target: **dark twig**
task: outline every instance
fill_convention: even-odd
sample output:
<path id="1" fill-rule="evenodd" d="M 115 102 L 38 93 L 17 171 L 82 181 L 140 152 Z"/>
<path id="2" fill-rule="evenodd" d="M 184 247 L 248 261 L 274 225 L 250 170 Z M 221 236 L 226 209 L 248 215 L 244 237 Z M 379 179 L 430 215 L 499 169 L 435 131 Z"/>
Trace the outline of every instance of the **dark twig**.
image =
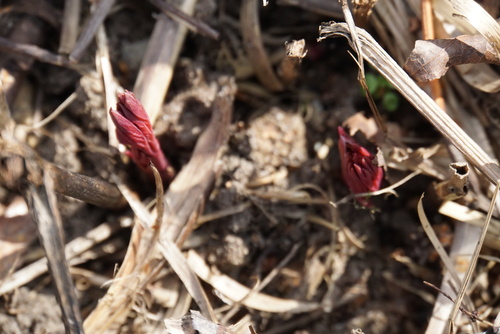
<path id="1" fill-rule="evenodd" d="M 481 319 L 478 315 L 477 311 L 472 311 L 472 312 L 468 310 L 462 306 L 459 306 L 459 310 L 470 318 L 471 321 L 476 322 L 474 321 L 479 321 L 489 325 L 490 326 L 494 325 L 488 321 Z M 426 281 L 423 281 L 423 283 L 429 286 L 439 292 L 453 303 L 455 303 L 455 299 L 454 301 L 448 294 L 438 287 L 431 283 Z"/>
<path id="2" fill-rule="evenodd" d="M 38 157 L 34 151 L 28 147 L 14 141 L 0 138 L 0 157 L 5 158 L 4 167 L 1 171 L 0 182 L 10 187 L 21 186 L 25 179 L 32 180 L 36 179 L 29 169 L 27 175 L 23 169 L 24 166 L 36 166 L 36 168 L 42 170 L 53 180 L 54 186 L 54 190 L 58 193 L 78 199 L 101 207 L 116 208 L 125 206 L 125 201 L 116 186 L 102 180 L 93 178 L 66 170 L 58 167 Z M 36 185 L 41 186 L 40 181 Z"/>
<path id="3" fill-rule="evenodd" d="M 48 266 L 53 278 L 57 297 L 62 311 L 64 324 L 66 329 L 66 333 L 84 333 L 79 306 L 74 284 L 70 274 L 69 269 L 64 252 L 64 243 L 61 219 L 57 210 L 55 195 L 52 190 L 53 186 L 50 177 L 43 176 L 43 185 L 38 186 L 32 183 L 28 185 L 24 192 L 25 197 L 30 209 L 31 215 L 37 226 L 40 241 L 44 248 L 48 262 Z"/>
<path id="4" fill-rule="evenodd" d="M 90 19 L 84 27 L 78 39 L 74 48 L 69 57 L 72 61 L 76 61 L 80 60 L 83 54 L 91 42 L 97 31 L 99 27 L 102 23 L 108 14 L 114 4 L 115 0 L 101 0 L 97 2 L 95 9 L 92 14 Z"/>
<path id="5" fill-rule="evenodd" d="M 3 37 L 0 37 L 0 51 L 14 54 L 19 55 L 29 56 L 37 60 L 59 66 L 71 67 L 71 65 L 67 58 L 50 52 L 37 46 L 28 44 L 17 43 Z"/>
<path id="6" fill-rule="evenodd" d="M 55 186 L 55 191 L 64 195 L 75 198 L 94 205 L 102 207 L 115 208 L 123 207 L 125 202 L 118 189 L 113 185 L 105 181 L 69 171 L 58 167 L 49 163 L 45 163 L 45 167 L 50 176 L 53 178 Z"/>
<path id="7" fill-rule="evenodd" d="M 191 16 L 186 14 L 170 3 L 162 0 L 149 0 L 153 5 L 160 9 L 163 13 L 171 18 L 180 22 L 186 24 L 189 29 L 213 39 L 217 40 L 219 37 L 219 32 L 214 29 L 202 21 L 196 19 Z"/>

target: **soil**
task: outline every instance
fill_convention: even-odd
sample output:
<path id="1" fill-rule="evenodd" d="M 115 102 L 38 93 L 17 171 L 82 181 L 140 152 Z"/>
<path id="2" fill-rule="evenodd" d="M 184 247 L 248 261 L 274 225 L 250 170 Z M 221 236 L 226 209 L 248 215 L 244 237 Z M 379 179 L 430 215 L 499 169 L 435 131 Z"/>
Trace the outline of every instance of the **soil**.
<path id="1" fill-rule="evenodd" d="M 281 6 L 273 2 L 259 11 L 267 54 L 282 50 L 285 41 L 305 39 L 307 54 L 301 63 L 296 81 L 281 92 L 270 92 L 252 73 L 238 77 L 238 65 L 229 61 L 226 50 L 243 65 L 248 66 L 247 58 L 236 58 L 245 54 L 238 25 L 240 3 L 232 1 L 200 1 L 194 16 L 222 33 L 218 41 L 188 32 L 161 115 L 155 125 L 155 132 L 166 155 L 178 171 L 187 164 L 198 139 L 210 120 L 217 78 L 228 74 L 236 77 L 238 86 L 229 137 L 220 159 L 220 169 L 202 213 L 202 218 L 236 208 L 236 213 L 205 221 L 195 229 L 185 243 L 183 250 L 194 249 L 213 268 L 251 289 L 279 267 L 275 278 L 260 292 L 281 298 L 323 303 L 321 310 L 300 314 L 265 312 L 242 306 L 222 325 L 231 325 L 248 315 L 256 333 L 349 333 L 359 327 L 365 334 L 423 333 L 429 320 L 437 292 L 422 283 L 427 281 L 440 286 L 442 265 L 419 223 L 416 202 L 436 179 L 420 174 L 397 189 L 398 196 L 386 195 L 373 197 L 374 208 L 370 210 L 351 199 L 335 208 L 328 202 L 335 202 L 350 194 L 341 173 L 337 128 L 355 114 L 373 117 L 357 80 L 357 68 L 345 39 L 333 39 L 317 42 L 319 24 L 330 18 L 298 7 Z M 74 90 L 79 96 L 63 113 L 41 130 L 30 133 L 25 139 L 43 158 L 67 170 L 110 181 L 112 174 L 118 174 L 146 203 L 155 197 L 154 183 L 129 161 L 122 162 L 116 152 L 108 151 L 106 110 L 102 80 L 95 71 L 80 72 L 64 67 L 36 61 L 17 69 L 21 81 L 16 98 L 11 101 L 12 116 L 19 124 L 31 124 L 49 115 Z M 106 291 L 102 283 L 114 276 L 117 265 L 121 264 L 130 238 L 130 222 L 133 214 L 130 209 L 105 209 L 60 195 L 58 199 L 67 243 L 102 223 L 123 224 L 108 239 L 94 247 L 75 268 L 74 276 L 83 319 L 93 310 Z M 118 1 L 105 22 L 114 75 L 121 86 L 131 91 L 158 12 L 152 5 L 129 1 Z M 25 333 L 64 333 L 61 314 L 49 274 L 43 274 L 22 287 L 2 296 L 0 304 L 0 333 Z M 377 100 L 384 117 L 416 148 L 444 142 L 426 120 L 400 96 L 400 108 L 391 113 Z M 39 16 L 25 10 L 14 10 L 0 14 L 1 36 L 8 36 L 19 21 L 34 21 L 39 35 L 29 42 L 56 53 L 60 26 L 53 26 Z M 160 322 L 166 307 L 147 290 L 144 305 L 135 307 L 117 333 L 150 333 Z M 486 272 L 488 285 L 477 287 L 472 297 L 476 308 L 491 307 L 490 322 L 498 312 L 499 270 L 497 266 Z M 427 213 L 446 248 L 453 237 L 454 222 L 430 209 Z M 22 268 L 41 256 L 41 245 L 35 241 L 25 249 L 15 268 Z M 209 285 L 203 284 L 214 308 L 220 311 L 220 317 L 229 310 Z M 388 168 L 382 186 L 388 186 L 409 173 Z M 17 194 L 13 188 L 1 187 L 2 212 Z M 91 44 L 81 62 L 94 70 L 95 44 Z M 359 132 L 353 137 L 375 155 L 376 145 Z M 53 0 L 46 2 L 60 13 L 63 9 L 63 1 Z M 3 54 L 5 68 L 20 64 Z M 162 279 L 176 281 L 171 272 Z M 97 278 L 91 279 L 83 273 L 94 273 Z M 38 1 L 24 1 L 36 8 Z M 86 1 L 82 15 L 89 15 Z M 189 309 L 198 309 L 193 301 Z M 156 285 L 167 284 L 158 279 Z"/>

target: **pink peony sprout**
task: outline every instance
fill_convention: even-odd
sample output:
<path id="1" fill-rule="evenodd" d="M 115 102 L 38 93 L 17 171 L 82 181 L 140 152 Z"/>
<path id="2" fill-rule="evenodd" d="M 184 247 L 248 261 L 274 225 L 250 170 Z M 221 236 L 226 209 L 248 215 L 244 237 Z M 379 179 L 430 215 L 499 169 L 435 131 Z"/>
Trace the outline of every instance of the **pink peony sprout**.
<path id="1" fill-rule="evenodd" d="M 348 186 L 352 193 L 356 194 L 376 191 L 380 189 L 381 184 L 383 177 L 383 169 L 373 163 L 375 156 L 365 148 L 361 146 L 339 126 L 338 128 L 339 138 L 339 148 L 342 172 L 343 179 Z M 370 200 L 366 198 L 358 197 L 357 200 L 362 206 L 369 208 L 373 206 Z"/>
<path id="2" fill-rule="evenodd" d="M 158 141 L 153 132 L 149 117 L 141 103 L 137 99 L 132 92 L 126 91 L 118 96 L 117 110 L 110 109 L 111 118 L 116 127 L 116 134 L 119 142 L 127 146 L 129 150 L 126 153 L 142 170 L 151 175 L 150 162 L 152 162 L 159 172 L 164 181 L 170 181 L 174 176 L 175 172 L 164 155 L 161 149 Z"/>

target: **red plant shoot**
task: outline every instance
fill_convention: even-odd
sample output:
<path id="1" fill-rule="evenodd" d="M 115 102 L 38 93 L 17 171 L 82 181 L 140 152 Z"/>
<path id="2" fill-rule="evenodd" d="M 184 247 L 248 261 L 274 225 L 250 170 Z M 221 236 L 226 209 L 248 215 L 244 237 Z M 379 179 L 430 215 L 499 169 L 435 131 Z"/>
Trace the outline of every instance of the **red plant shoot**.
<path id="1" fill-rule="evenodd" d="M 120 143 L 125 145 L 129 148 L 125 153 L 146 173 L 151 175 L 150 162 L 156 167 L 164 181 L 170 181 L 173 177 L 175 173 L 162 151 L 159 143 L 153 132 L 149 117 L 142 105 L 132 92 L 126 91 L 118 95 L 117 110 L 110 109 L 110 115 L 113 122 L 116 126 L 116 134 Z"/>
<path id="2" fill-rule="evenodd" d="M 380 189 L 381 184 L 383 177 L 383 169 L 372 162 L 376 157 L 366 149 L 360 145 L 339 126 L 338 128 L 339 138 L 339 148 L 341 163 L 342 175 L 345 182 L 348 186 L 352 193 L 357 194 L 376 191 Z M 372 203 L 368 198 L 358 197 L 357 200 L 362 206 L 369 208 L 373 207 Z"/>

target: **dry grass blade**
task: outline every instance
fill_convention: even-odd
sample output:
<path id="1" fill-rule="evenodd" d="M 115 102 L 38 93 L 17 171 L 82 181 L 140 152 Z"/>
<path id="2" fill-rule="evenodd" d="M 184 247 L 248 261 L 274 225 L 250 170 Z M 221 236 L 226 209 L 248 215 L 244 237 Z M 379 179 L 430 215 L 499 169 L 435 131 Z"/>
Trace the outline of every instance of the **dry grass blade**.
<path id="1" fill-rule="evenodd" d="M 203 259 L 195 251 L 189 251 L 187 260 L 192 270 L 202 279 L 211 285 L 221 294 L 233 302 L 238 302 L 250 308 L 266 312 L 281 313 L 287 312 L 296 313 L 310 312 L 320 307 L 320 303 L 310 302 L 304 302 L 296 300 L 279 298 L 260 293 L 253 293 L 251 289 L 242 285 L 236 281 L 225 275 L 222 275 L 212 272 Z"/>
<path id="2" fill-rule="evenodd" d="M 463 280 L 468 267 L 472 260 L 471 254 L 473 253 L 475 245 L 479 239 L 481 231 L 479 227 L 468 225 L 463 223 L 460 217 L 455 223 L 455 232 L 449 256 L 453 261 L 453 270 L 450 270 L 448 266 L 441 283 L 441 289 L 442 293 L 438 296 L 434 305 L 432 317 L 428 323 L 426 333 L 442 333 L 447 324 L 446 321 L 454 305 L 447 300 L 446 293 L 455 293 Z M 465 196 L 468 190 L 468 181 L 469 169 L 467 163 L 452 163 L 449 165 L 453 173 L 449 179 L 434 186 L 434 193 L 440 201 L 450 201 Z M 423 223 L 421 218 L 422 223 L 426 229 L 427 236 L 432 240 L 430 226 Z M 449 281 L 449 276 L 453 277 L 458 276 L 460 281 L 455 281 L 453 285 Z M 472 303 L 467 300 L 468 304 L 468 308 L 472 308 Z M 419 212 L 419 216 L 424 215 L 423 212 Z M 444 260 L 441 253 L 439 253 L 442 259 Z M 437 240 L 433 244 L 437 244 Z"/>
<path id="3" fill-rule="evenodd" d="M 150 118 L 152 124 L 154 125 L 160 111 L 171 82 L 175 65 L 184 42 L 187 31 L 186 26 L 166 17 L 162 16 L 158 18 L 148 44 L 133 90 L 136 96 L 142 103 Z M 196 4 L 198 0 L 187 0 L 183 2 L 181 10 L 187 15 L 192 15 Z"/>
<path id="4" fill-rule="evenodd" d="M 213 113 L 209 124 L 198 140 L 190 161 L 178 174 L 171 184 L 164 197 L 166 203 L 164 217 L 165 223 L 162 227 L 161 238 L 167 238 L 179 243 L 182 234 L 185 238 L 192 228 L 185 225 L 193 213 L 197 211 L 202 201 L 208 194 L 215 180 L 216 164 L 221 149 L 227 139 L 232 114 L 234 95 L 236 91 L 235 81 L 229 77 L 223 77 L 219 80 L 220 90 L 213 104 Z"/>
<path id="5" fill-rule="evenodd" d="M 176 245 L 172 242 L 166 239 L 162 239 L 160 242 L 159 248 L 162 254 L 171 266 L 172 268 L 179 277 L 190 294 L 200 309 L 202 314 L 213 321 L 216 321 L 216 316 L 204 291 L 200 283 L 193 270 L 189 266 L 186 259 Z"/>
<path id="6" fill-rule="evenodd" d="M 58 212 L 56 204 L 56 200 L 52 182 L 50 177 L 43 176 L 43 181 L 44 185 L 38 186 L 34 184 L 29 184 L 25 192 L 26 199 L 29 205 L 31 214 L 36 224 L 41 244 L 43 245 L 48 261 L 48 266 L 52 275 L 56 289 L 56 293 L 63 315 L 63 319 L 67 333 L 84 333 L 83 329 L 78 300 L 75 288 L 64 253 L 64 245 L 61 219 Z"/>
<path id="7" fill-rule="evenodd" d="M 221 88 L 214 102 L 212 118 L 207 128 L 198 140 L 190 162 L 182 169 L 173 181 L 164 197 L 166 202 L 164 216 L 165 222 L 162 227 L 160 239 L 161 250 L 166 259 L 170 263 L 202 310 L 203 314 L 211 319 L 215 319 L 211 306 L 198 281 L 186 265 L 185 261 L 172 241 L 180 245 L 191 232 L 198 212 L 210 190 L 215 178 L 216 164 L 221 148 L 226 141 L 232 113 L 234 95 L 236 91 L 234 81 L 228 77 L 223 77 L 218 81 Z"/>
<path id="8" fill-rule="evenodd" d="M 215 212 L 207 214 L 202 215 L 197 219 L 196 223 L 196 227 L 198 227 L 210 221 L 237 214 L 245 211 L 250 208 L 252 204 L 249 200 L 238 205 L 231 207 Z"/>
<path id="9" fill-rule="evenodd" d="M 438 238 L 426 216 L 423 206 L 422 200 L 424 196 L 423 193 L 418 202 L 417 209 L 418 215 L 423 228 L 428 237 L 437 253 L 439 254 L 440 258 L 448 271 L 449 271 L 453 279 L 455 286 L 460 286 L 461 280 L 458 276 L 451 259 L 446 252 L 444 248 Z"/>
<path id="10" fill-rule="evenodd" d="M 84 236 L 78 237 L 69 242 L 65 247 L 65 258 L 69 261 L 93 247 L 95 245 L 111 237 L 120 227 L 118 223 L 110 224 L 104 223 L 89 231 Z M 28 283 L 37 277 L 47 272 L 47 260 L 45 257 L 30 264 L 15 272 L 4 281 L 0 287 L 0 295 L 3 295 Z"/>
<path id="11" fill-rule="evenodd" d="M 462 306 L 459 307 L 459 308 L 461 312 L 462 312 L 468 316 L 473 322 L 478 321 L 491 326 L 493 324 L 483 319 L 478 316 L 477 312 L 473 311 L 469 311 L 469 310 Z M 442 295 L 453 303 L 455 302 L 452 297 L 431 283 L 424 281 L 424 285 L 425 284 L 440 292 L 441 296 Z M 474 329 L 476 331 L 477 329 L 478 328 Z"/>
<path id="12" fill-rule="evenodd" d="M 241 22 L 241 31 L 247 56 L 254 69 L 259 80 L 265 87 L 272 91 L 281 91 L 285 88 L 282 83 L 275 74 L 266 51 L 265 51 L 262 38 L 259 19 L 258 4 L 258 0 L 243 0 L 241 6 L 240 18 Z"/>
<path id="13" fill-rule="evenodd" d="M 201 34 L 213 39 L 217 40 L 219 37 L 219 33 L 205 23 L 181 11 L 173 5 L 168 2 L 161 0 L 149 0 L 150 2 L 163 11 L 164 14 L 178 21 L 187 25 L 189 29 L 193 31 Z"/>
<path id="14" fill-rule="evenodd" d="M 80 19 L 81 11 L 81 1 L 77 0 L 65 0 L 63 17 L 61 29 L 60 43 L 58 52 L 64 54 L 69 54 L 73 48 L 76 42 L 78 35 Z"/>
<path id="15" fill-rule="evenodd" d="M 445 251 L 428 220 L 425 214 L 422 202 L 423 194 L 419 201 L 417 209 L 421 224 L 428 237 L 444 264 L 446 269 L 441 286 L 443 292 L 455 295 L 464 280 L 465 273 L 472 260 L 472 256 L 470 255 L 473 251 L 474 244 L 478 239 L 479 229 L 474 227 L 463 224 L 457 226 L 453 243 L 449 255 Z M 440 294 L 435 302 L 432 316 L 427 326 L 426 333 L 443 333 L 446 326 L 446 320 L 455 305 L 449 302 L 444 294 Z M 468 309 L 473 309 L 473 305 L 468 297 L 466 301 Z M 457 306 L 461 305 L 461 300 L 457 299 Z"/>
<path id="16" fill-rule="evenodd" d="M 356 25 L 353 17 L 346 0 L 342 1 L 342 8 L 345 20 L 348 27 L 352 37 L 351 44 L 356 53 L 357 57 L 357 64 L 359 69 L 358 76 L 358 80 L 362 87 L 365 93 L 365 96 L 376 121 L 377 125 L 384 135 L 387 133 L 387 129 L 384 121 L 383 121 L 379 111 L 372 95 L 369 90 L 365 75 L 364 64 L 364 59 L 363 50 L 360 43 L 356 30 Z"/>
<path id="17" fill-rule="evenodd" d="M 460 127 L 422 90 L 365 30 L 357 28 L 357 33 L 365 59 L 391 83 L 424 117 L 435 126 L 437 130 L 457 148 L 475 166 L 488 178 L 491 183 L 496 184 L 500 181 L 500 168 Z M 322 25 L 320 29 L 320 40 L 329 37 L 333 37 L 342 36 L 351 41 L 351 34 L 346 24 L 340 23 L 328 23 Z"/>
<path id="18" fill-rule="evenodd" d="M 479 211 L 473 210 L 465 206 L 459 204 L 455 202 L 447 202 L 441 206 L 439 210 L 439 213 L 454 219 L 462 221 L 465 223 L 480 227 L 484 226 L 484 222 L 486 219 L 486 215 Z M 500 220 L 492 218 L 490 226 L 488 230 L 488 234 L 485 240 L 485 245 L 494 249 L 500 250 Z"/>
<path id="19" fill-rule="evenodd" d="M 117 106 L 117 81 L 114 76 L 111 62 L 107 35 L 103 24 L 101 25 L 97 32 L 96 39 L 97 44 L 96 57 L 96 64 L 99 72 L 102 77 L 103 87 L 104 85 L 105 107 L 106 111 Z M 117 148 L 119 144 L 116 133 L 116 128 L 112 120 L 109 112 L 107 113 L 108 137 L 109 146 Z"/>
<path id="20" fill-rule="evenodd" d="M 301 245 L 296 243 L 294 246 L 283 260 L 282 259 L 263 280 L 258 282 L 258 284 L 252 289 L 248 295 L 249 296 L 253 294 L 261 291 L 273 281 L 284 267 L 294 258 L 298 251 Z M 221 321 L 223 323 L 228 323 L 233 316 L 239 312 L 241 304 L 245 299 L 239 301 L 232 306 L 230 311 L 225 314 Z"/>
<path id="21" fill-rule="evenodd" d="M 453 321 L 455 317 L 459 310 L 460 305 L 465 295 L 468 284 L 473 274 L 477 261 L 479 257 L 482 246 L 486 237 L 491 219 L 496 205 L 498 193 L 500 188 L 500 182 L 498 182 L 492 197 L 490 204 L 490 207 L 487 214 L 485 222 L 483 227 L 473 255 L 464 279 L 461 288 L 459 292 L 451 314 L 449 320 L 450 332 L 452 331 L 454 326 Z"/>
<path id="22" fill-rule="evenodd" d="M 73 92 L 70 96 L 55 109 L 51 114 L 41 121 L 37 123 L 32 125 L 31 129 L 38 129 L 45 126 L 56 118 L 72 103 L 77 99 L 77 93 Z"/>
<path id="23" fill-rule="evenodd" d="M 0 51 L 8 53 L 12 53 L 16 55 L 27 56 L 31 57 L 37 60 L 58 66 L 74 67 L 65 56 L 58 55 L 53 53 L 34 45 L 17 43 L 3 37 L 0 37 Z"/>
<path id="24" fill-rule="evenodd" d="M 458 17 L 463 18 L 469 22 L 478 32 L 486 38 L 495 49 L 498 55 L 500 52 L 500 26 L 496 20 L 488 14 L 480 4 L 472 0 L 457 0 L 453 1 L 450 1 L 451 5 L 455 11 L 452 15 Z"/>
<path id="25" fill-rule="evenodd" d="M 147 283 L 152 268 L 146 265 L 153 254 L 154 247 L 156 243 L 159 231 L 159 220 L 154 220 L 148 211 L 130 190 L 117 178 L 116 182 L 123 195 L 127 200 L 136 215 L 138 219 L 134 226 L 126 255 L 118 272 L 106 294 L 94 310 L 85 320 L 85 331 L 92 333 L 102 333 L 114 326 L 121 324 L 127 317 L 134 303 L 142 292 Z M 162 187 L 160 181 L 160 187 L 157 191 L 162 194 Z"/>
<path id="26" fill-rule="evenodd" d="M 216 316 L 204 291 L 194 272 L 191 270 L 185 258 L 180 250 L 173 242 L 163 237 L 159 242 L 159 248 L 161 253 L 181 280 L 188 291 L 197 304 L 203 314 L 214 321 L 216 320 Z M 153 230 L 160 231 L 164 208 L 163 201 L 163 190 L 161 177 L 152 163 L 151 165 L 155 174 L 155 180 L 157 188 L 156 200 L 157 204 L 157 215 L 156 222 L 153 227 Z"/>
<path id="27" fill-rule="evenodd" d="M 90 18 L 87 23 L 83 28 L 74 48 L 69 57 L 72 61 L 76 61 L 80 60 L 88 46 L 90 44 L 98 29 L 108 14 L 116 0 L 101 0 L 96 3 L 95 8 Z"/>

